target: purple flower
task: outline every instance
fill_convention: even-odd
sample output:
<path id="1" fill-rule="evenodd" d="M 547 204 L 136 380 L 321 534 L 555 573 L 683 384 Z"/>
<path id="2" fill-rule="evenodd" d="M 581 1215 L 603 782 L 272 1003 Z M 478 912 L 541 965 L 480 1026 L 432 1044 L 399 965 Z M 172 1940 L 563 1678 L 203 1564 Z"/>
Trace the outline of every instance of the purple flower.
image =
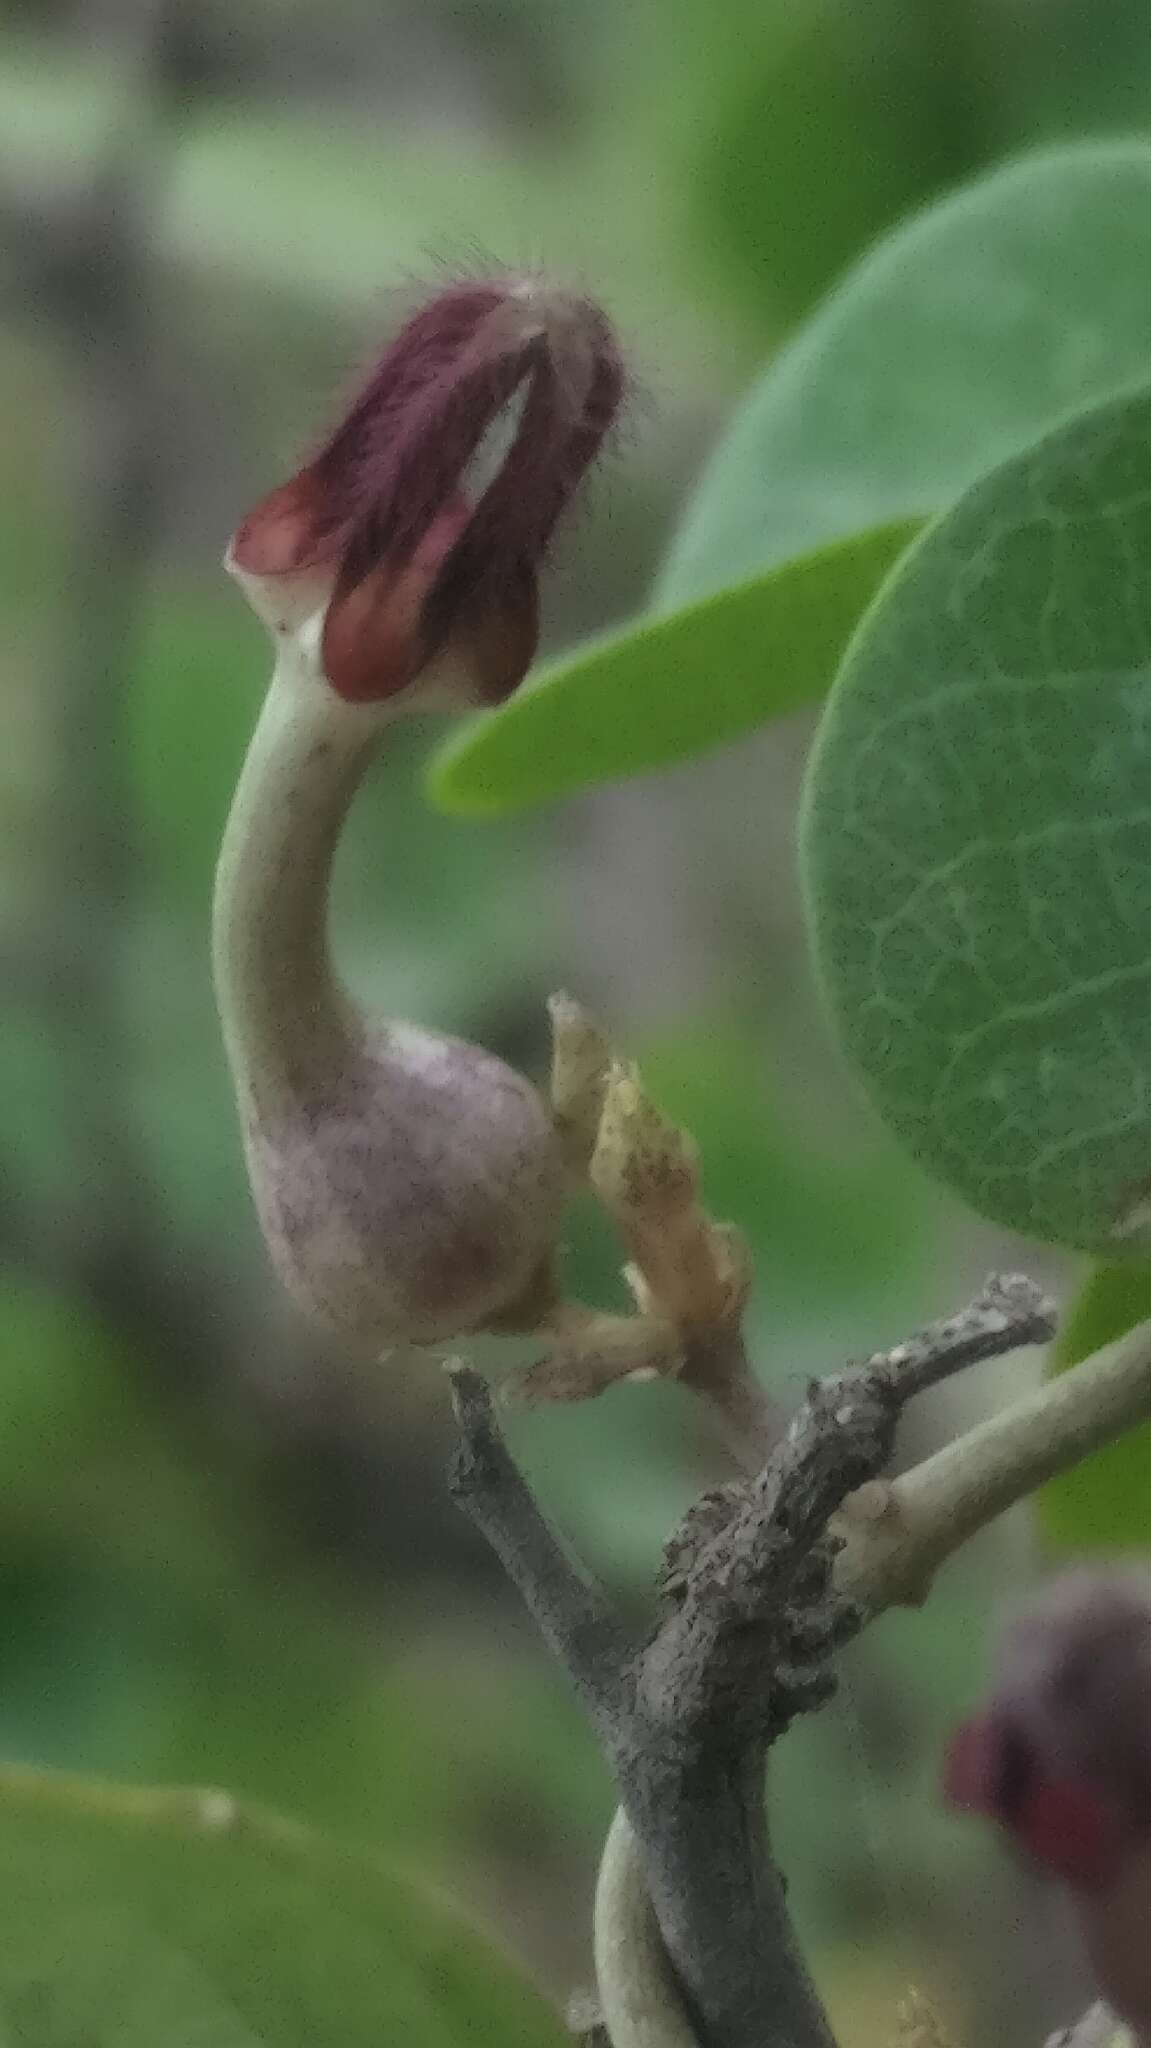
<path id="1" fill-rule="evenodd" d="M 592 301 L 535 280 L 470 281 L 446 287 L 409 318 L 314 459 L 260 502 L 233 537 L 232 558 L 240 570 L 263 578 L 318 573 L 333 580 L 321 641 L 324 671 L 338 694 L 352 701 L 378 701 L 406 688 L 435 656 L 452 649 L 466 658 L 482 701 L 499 702 L 518 686 L 534 657 L 538 635 L 537 575 L 556 526 L 620 410 L 625 376 L 612 328 Z M 503 429 L 507 446 L 488 481 L 474 481 Z"/>

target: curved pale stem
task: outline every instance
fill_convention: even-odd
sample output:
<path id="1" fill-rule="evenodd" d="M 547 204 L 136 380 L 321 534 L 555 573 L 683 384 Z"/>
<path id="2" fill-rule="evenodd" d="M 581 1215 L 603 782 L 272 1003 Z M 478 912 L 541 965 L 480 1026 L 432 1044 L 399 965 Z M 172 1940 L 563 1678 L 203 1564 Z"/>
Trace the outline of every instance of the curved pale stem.
<path id="1" fill-rule="evenodd" d="M 355 1036 L 355 1014 L 333 975 L 327 940 L 328 895 L 333 858 L 348 808 L 384 727 L 390 720 L 390 707 L 348 705 L 322 678 L 314 651 L 315 634 L 304 630 L 280 640 L 275 669 L 236 791 L 217 869 L 213 940 L 216 987 L 228 1058 L 243 1102 L 266 1111 L 310 1076 L 331 1070 Z"/>
<path id="2" fill-rule="evenodd" d="M 626 1813 L 621 1807 L 615 1814 L 601 1860 L 595 1900 L 594 1933 L 596 1979 L 603 2016 L 613 2048 L 699 2048 L 698 2038 L 685 2010 L 682 1993 L 671 1966 L 648 1891 L 643 1862 Z"/>

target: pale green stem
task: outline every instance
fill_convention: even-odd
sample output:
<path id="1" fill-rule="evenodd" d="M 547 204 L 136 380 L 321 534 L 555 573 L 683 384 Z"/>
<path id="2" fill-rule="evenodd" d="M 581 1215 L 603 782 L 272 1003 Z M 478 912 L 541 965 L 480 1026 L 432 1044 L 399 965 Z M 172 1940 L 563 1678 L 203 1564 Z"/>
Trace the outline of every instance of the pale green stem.
<path id="1" fill-rule="evenodd" d="M 256 1093 L 265 1112 L 309 1075 L 331 1073 L 355 1032 L 354 1013 L 333 975 L 327 936 L 330 879 L 335 852 L 351 801 L 389 718 L 388 707 L 348 705 L 321 676 L 308 632 L 282 638 L 272 678 L 233 801 L 217 870 L 213 941 L 216 988 L 227 1053 L 241 1096 L 250 1104 Z"/>

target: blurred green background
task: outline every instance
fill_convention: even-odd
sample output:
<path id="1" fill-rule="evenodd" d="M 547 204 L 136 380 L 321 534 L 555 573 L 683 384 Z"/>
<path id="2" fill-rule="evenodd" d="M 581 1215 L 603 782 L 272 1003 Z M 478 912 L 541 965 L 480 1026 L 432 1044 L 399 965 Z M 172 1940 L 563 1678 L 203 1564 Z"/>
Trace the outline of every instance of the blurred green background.
<path id="1" fill-rule="evenodd" d="M 1139 0 L 331 0 L 320 10 L 295 0 L 10 0 L 0 26 L 0 1630 L 0 1752 L 135 1779 L 201 1779 L 253 1794 L 416 1863 L 477 1904 L 558 1993 L 586 1976 L 589 1891 L 611 1793 L 581 1719 L 441 1480 L 451 1433 L 437 1364 L 414 1360 L 368 1385 L 320 1350 L 272 1285 L 250 1211 L 209 989 L 207 933 L 213 856 L 267 665 L 261 634 L 217 568 L 231 526 L 295 457 L 395 312 L 394 289 L 493 259 L 574 277 L 610 306 L 633 364 L 630 414 L 561 549 L 545 594 L 552 649 L 638 609 L 698 467 L 745 383 L 855 254 L 889 223 L 973 170 L 1045 139 L 1151 128 L 1151 15 Z M 760 1264 L 753 1336 L 764 1376 L 788 1399 L 807 1375 L 947 1309 L 1005 1258 L 1063 1285 L 1051 1259 L 997 1239 L 927 1186 L 859 1109 L 828 1048 L 807 977 L 791 859 L 796 794 L 808 730 L 797 722 L 699 764 L 497 827 L 467 828 L 432 815 L 417 790 L 429 729 L 397 742 L 360 802 L 344 853 L 337 910 L 346 971 L 369 1002 L 479 1038 L 534 1072 L 546 1061 L 543 998 L 558 983 L 576 990 L 645 1061 L 652 1088 L 702 1143 L 711 1206 L 749 1232 Z M 980 1681 L 989 1608 L 1034 1562 L 1025 1515 L 951 1570 L 927 1614 L 888 1619 L 853 1656 L 841 1703 L 791 1736 L 774 1764 L 778 1830 L 801 1922 L 846 2041 L 887 2041 L 909 1985 L 927 1988 L 962 2039 L 1038 2038 L 1077 1993 L 1051 1906 L 936 1804 L 940 1739 Z M 513 1421 L 512 1434 L 550 1509 L 621 1595 L 642 1608 L 663 1533 L 722 1458 L 698 1415 L 665 1388 Z M 1028 1381 L 1035 1359 L 989 1368 L 910 1425 L 908 1451 Z M 588 1215 L 572 1219 L 570 1277 L 586 1297 L 620 1300 L 614 1248 Z"/>

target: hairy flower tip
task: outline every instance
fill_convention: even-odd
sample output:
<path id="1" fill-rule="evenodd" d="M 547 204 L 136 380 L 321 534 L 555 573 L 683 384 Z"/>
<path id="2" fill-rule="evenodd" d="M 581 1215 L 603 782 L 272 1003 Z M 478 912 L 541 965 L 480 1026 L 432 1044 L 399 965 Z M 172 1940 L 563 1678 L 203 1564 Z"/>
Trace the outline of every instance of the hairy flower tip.
<path id="1" fill-rule="evenodd" d="M 338 425 L 310 463 L 261 502 L 237 530 L 231 556 L 241 570 L 263 577 L 320 572 L 334 577 L 323 633 L 324 671 L 340 695 L 355 701 L 380 700 L 406 688 L 435 656 L 449 647 L 468 663 L 480 700 L 497 703 L 518 685 L 534 657 L 538 634 L 537 573 L 556 527 L 618 413 L 625 384 L 620 352 L 610 324 L 593 301 L 544 283 L 527 279 L 465 282 L 446 287 L 413 314 L 381 357 Z"/>

